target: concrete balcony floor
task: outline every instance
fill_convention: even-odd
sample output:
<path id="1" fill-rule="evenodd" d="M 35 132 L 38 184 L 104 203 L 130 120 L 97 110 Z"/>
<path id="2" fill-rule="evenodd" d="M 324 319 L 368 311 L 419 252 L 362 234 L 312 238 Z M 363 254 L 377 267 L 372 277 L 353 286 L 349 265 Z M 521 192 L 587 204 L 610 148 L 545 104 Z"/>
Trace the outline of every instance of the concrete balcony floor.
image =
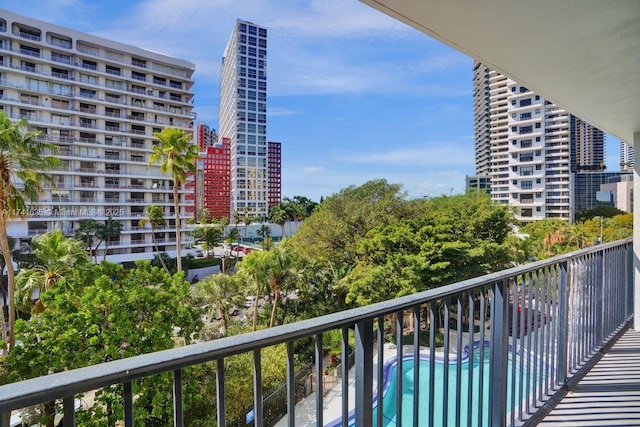
<path id="1" fill-rule="evenodd" d="M 628 329 L 612 347 L 605 351 L 601 358 L 576 385 L 570 387 L 566 395 L 538 425 L 547 427 L 556 426 L 585 426 L 640 425 L 640 332 Z"/>

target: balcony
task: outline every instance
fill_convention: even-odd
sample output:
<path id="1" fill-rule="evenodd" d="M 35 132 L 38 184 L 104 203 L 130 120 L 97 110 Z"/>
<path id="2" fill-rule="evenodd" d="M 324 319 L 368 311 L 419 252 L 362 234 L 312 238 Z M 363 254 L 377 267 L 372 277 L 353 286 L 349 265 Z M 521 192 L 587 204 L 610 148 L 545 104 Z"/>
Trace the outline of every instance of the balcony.
<path id="1" fill-rule="evenodd" d="M 627 364 L 638 349 L 629 343 L 634 338 L 628 333 L 620 341 L 625 347 L 619 350 L 609 348 L 626 330 L 628 322 L 633 318 L 633 249 L 630 239 L 585 249 L 569 254 L 361 308 L 255 332 L 129 358 L 51 375 L 0 387 L 0 414 L 42 402 L 61 400 L 64 408 L 64 426 L 75 426 L 74 401 L 77 394 L 115 384 L 123 384 L 124 426 L 132 426 L 135 403 L 131 382 L 160 373 L 171 372 L 174 380 L 174 424 L 183 426 L 183 368 L 212 361 L 217 366 L 217 425 L 227 425 L 235 420 L 226 419 L 225 383 L 225 359 L 243 353 L 253 353 L 253 378 L 247 378 L 247 387 L 261 383 L 261 349 L 284 342 L 287 349 L 286 382 L 277 398 L 263 395 L 262 387 L 255 387 L 253 406 L 246 410 L 256 421 L 255 426 L 272 425 L 283 416 L 282 424 L 297 425 L 302 416 L 316 425 L 382 425 L 385 417 L 396 417 L 408 425 L 441 425 L 446 417 L 449 425 L 483 424 L 497 426 L 539 422 L 606 352 Z M 342 365 L 330 400 L 318 392 L 298 404 L 294 363 L 294 341 L 310 338 L 317 356 L 323 353 L 323 332 L 336 329 L 342 338 L 342 360 L 349 360 L 347 341 L 355 338 L 354 366 L 350 373 L 347 363 Z M 602 375 L 590 390 L 603 396 L 616 390 L 602 383 L 607 379 Z M 315 378 L 324 378 L 323 362 L 314 366 Z M 405 374 L 389 380 L 400 360 Z M 443 344 L 436 348 L 436 334 L 442 334 Z M 383 411 L 390 406 L 399 408 L 392 415 Z M 394 346 L 384 342 L 392 339 L 405 345 Z M 378 405 L 380 395 L 386 404 Z M 561 401 L 556 410 L 563 411 Z"/>

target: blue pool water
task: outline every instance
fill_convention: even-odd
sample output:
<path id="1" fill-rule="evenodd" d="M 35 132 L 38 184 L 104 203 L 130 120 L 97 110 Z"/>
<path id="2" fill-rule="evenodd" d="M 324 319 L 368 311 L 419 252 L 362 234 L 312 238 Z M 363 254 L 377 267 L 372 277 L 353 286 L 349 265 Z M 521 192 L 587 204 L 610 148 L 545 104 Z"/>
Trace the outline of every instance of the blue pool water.
<path id="1" fill-rule="evenodd" d="M 461 382 L 460 399 L 457 403 L 456 393 L 457 369 L 454 356 L 447 367 L 448 373 L 449 389 L 446 415 L 443 408 L 444 398 L 443 390 L 445 369 L 445 365 L 442 360 L 436 359 L 434 374 L 434 421 L 436 425 L 441 425 L 447 416 L 448 425 L 456 426 L 456 409 L 460 414 L 460 425 L 467 425 L 469 380 L 469 374 L 473 375 L 472 384 L 472 419 L 471 425 L 488 425 L 489 373 L 490 352 L 488 347 L 485 347 L 484 358 L 480 360 L 480 350 L 475 348 L 471 359 L 465 356 L 461 364 Z M 392 359 L 385 364 L 384 387 L 382 402 L 384 416 L 383 427 L 396 426 L 396 396 L 397 374 L 398 368 L 397 359 Z M 402 413 L 402 425 L 412 425 L 413 409 L 414 377 L 414 356 L 411 354 L 404 357 L 402 365 L 403 384 Z M 427 357 L 422 356 L 419 365 L 419 417 L 428 425 L 429 403 L 430 362 Z M 511 374 L 513 363 L 513 354 L 509 352 L 508 371 L 508 387 L 507 406 L 511 406 Z M 483 389 L 480 393 L 480 366 L 481 362 L 483 366 Z M 378 398 L 374 403 L 374 426 L 377 426 L 377 410 Z M 516 357 L 516 378 L 519 378 L 519 357 Z M 478 423 L 480 414 L 479 407 L 482 407 L 482 423 Z M 340 421 L 336 420 L 331 426 L 340 426 Z M 534 382 L 530 381 L 528 386 L 532 387 Z M 351 417 L 350 426 L 355 421 Z M 525 363 L 524 370 L 528 371 Z M 522 386 L 527 387 L 527 383 Z"/>

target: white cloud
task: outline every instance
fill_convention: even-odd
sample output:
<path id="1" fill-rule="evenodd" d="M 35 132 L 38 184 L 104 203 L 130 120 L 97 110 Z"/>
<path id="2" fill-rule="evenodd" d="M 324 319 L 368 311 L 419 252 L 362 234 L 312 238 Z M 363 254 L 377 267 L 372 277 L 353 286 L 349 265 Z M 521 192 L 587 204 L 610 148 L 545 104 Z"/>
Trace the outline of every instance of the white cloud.
<path id="1" fill-rule="evenodd" d="M 353 152 L 346 156 L 339 157 L 339 160 L 349 163 L 360 163 L 389 165 L 436 166 L 447 165 L 466 166 L 474 164 L 473 151 L 461 147 L 459 150 L 455 150 L 450 143 L 433 143 L 429 142 L 430 147 L 418 148 L 406 148 L 382 152 Z M 455 152 L 454 156 L 451 152 Z"/>
<path id="2" fill-rule="evenodd" d="M 304 175 L 306 176 L 319 174 L 324 172 L 325 168 L 320 166 L 304 166 L 302 169 Z"/>
<path id="3" fill-rule="evenodd" d="M 300 114 L 300 112 L 282 107 L 269 107 L 267 111 L 267 116 L 271 117 L 276 116 L 284 116 Z"/>

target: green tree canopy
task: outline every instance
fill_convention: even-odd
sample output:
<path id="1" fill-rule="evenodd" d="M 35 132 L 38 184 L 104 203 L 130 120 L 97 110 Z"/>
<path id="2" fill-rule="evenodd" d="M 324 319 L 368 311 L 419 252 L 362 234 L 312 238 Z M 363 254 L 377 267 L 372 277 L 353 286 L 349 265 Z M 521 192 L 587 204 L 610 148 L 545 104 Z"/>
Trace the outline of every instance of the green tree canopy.
<path id="1" fill-rule="evenodd" d="M 341 282 L 347 293 L 346 302 L 362 305 L 389 299 L 463 280 L 506 268 L 514 262 L 507 239 L 511 229 L 512 217 L 506 208 L 492 204 L 488 196 L 470 194 L 450 197 L 444 196 L 430 200 L 421 218 L 400 220 L 372 230 L 358 243 L 356 264 Z"/>
<path id="2" fill-rule="evenodd" d="M 390 184 L 385 180 L 375 180 L 367 182 L 359 187 L 351 186 L 325 199 L 304 222 L 293 237 L 291 244 L 304 256 L 321 260 L 330 260 L 337 264 L 352 264 L 355 260 L 358 243 L 372 229 L 389 225 L 406 216 L 408 212 L 408 206 L 405 200 L 405 195 L 401 190 L 401 184 Z"/>
<path id="3" fill-rule="evenodd" d="M 589 210 L 577 212 L 575 216 L 575 221 L 579 222 L 598 217 L 611 218 L 617 215 L 619 215 L 626 213 L 615 207 L 608 205 L 600 205 Z"/>
<path id="4" fill-rule="evenodd" d="M 185 305 L 190 293 L 190 285 L 180 275 L 170 276 L 147 261 L 138 261 L 135 268 L 126 273 L 121 266 L 108 263 L 92 265 L 90 270 L 79 276 L 72 286 L 52 286 L 40 295 L 47 309 L 34 315 L 28 320 L 17 320 L 16 333 L 21 343 L 10 352 L 5 365 L 7 372 L 0 381 L 8 383 L 174 347 L 178 338 L 188 344 L 201 326 L 200 316 L 197 310 Z M 147 425 L 151 422 L 168 425 L 171 418 L 171 408 L 166 406 L 171 394 L 171 379 L 167 375 L 133 382 L 136 399 L 135 425 Z M 118 385 L 96 392 L 96 403 L 85 413 L 78 416 L 110 421 L 106 425 L 115 425 L 115 421 L 122 418 L 122 389 Z"/>

